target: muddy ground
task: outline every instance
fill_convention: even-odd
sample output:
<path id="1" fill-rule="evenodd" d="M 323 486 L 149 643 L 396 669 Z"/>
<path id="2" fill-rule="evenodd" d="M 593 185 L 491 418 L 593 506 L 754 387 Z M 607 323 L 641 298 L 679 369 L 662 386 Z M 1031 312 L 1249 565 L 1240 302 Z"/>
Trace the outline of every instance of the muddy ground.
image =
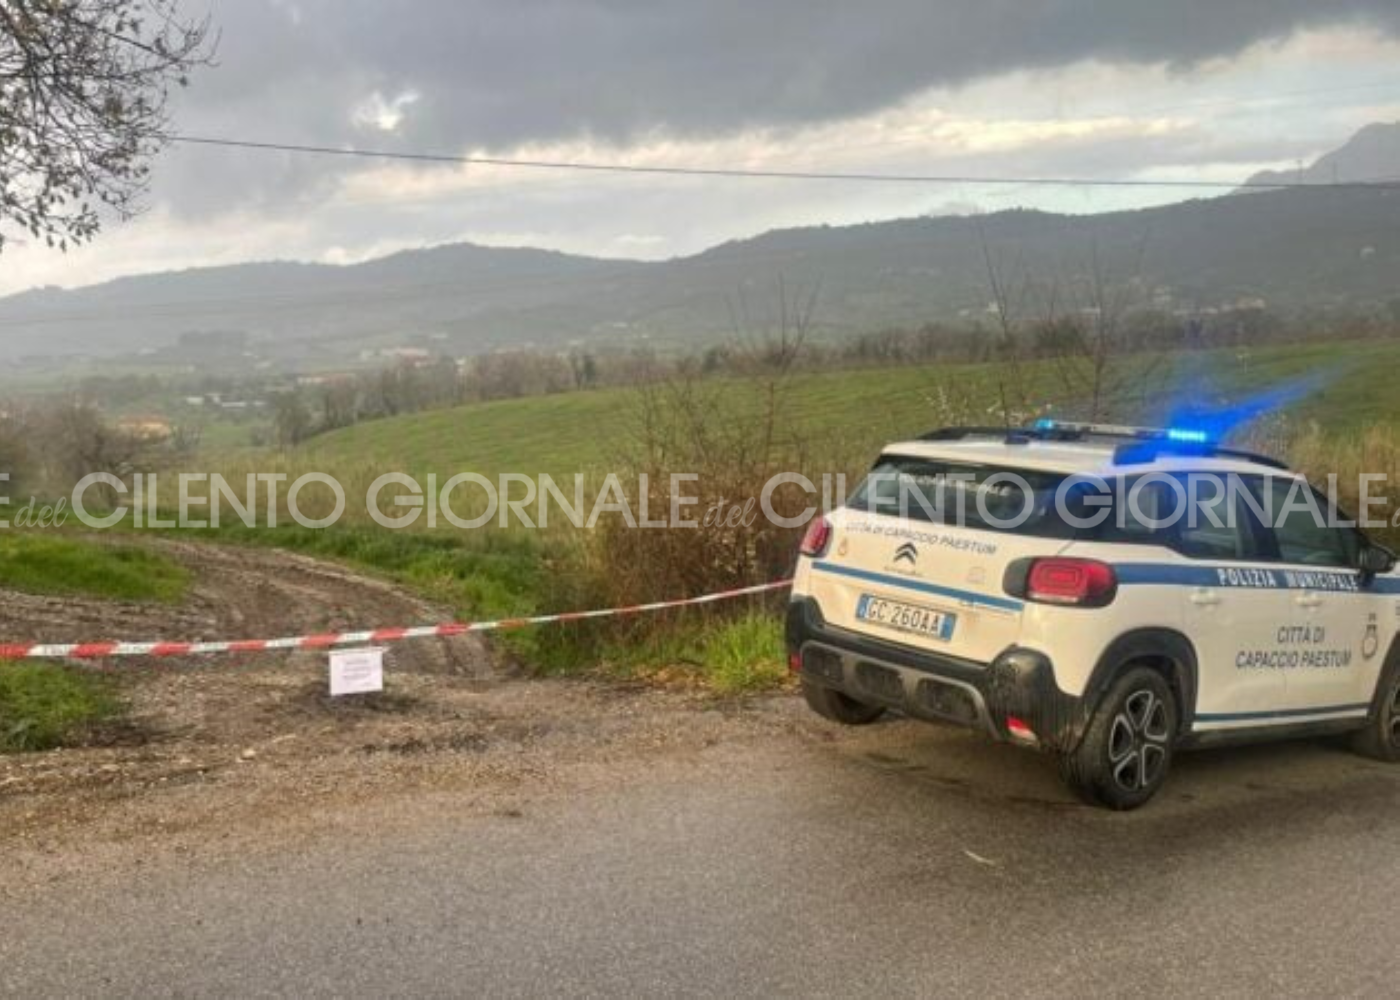
<path id="1" fill-rule="evenodd" d="M 54 850 L 80 835 L 109 839 L 263 825 L 323 805 L 378 799 L 434 787 L 479 789 L 484 808 L 510 809 L 511 793 L 552 782 L 558 774 L 652 753 L 688 753 L 714 744 L 808 724 L 787 698 L 721 702 L 699 691 L 667 690 L 600 679 L 541 679 L 498 663 L 480 636 L 394 642 L 386 654 L 386 690 L 381 694 L 332 700 L 327 694 L 327 653 L 310 651 L 111 661 L 99 667 L 112 673 L 131 709 L 123 719 L 87 734 L 81 747 L 0 758 L 0 842 Z M 34 596 L 0 591 L 0 637 L 16 641 L 181 640 L 257 638 L 441 622 L 451 614 L 392 585 L 293 553 L 166 541 L 158 548 L 191 569 L 194 581 L 188 599 L 176 606 Z"/>

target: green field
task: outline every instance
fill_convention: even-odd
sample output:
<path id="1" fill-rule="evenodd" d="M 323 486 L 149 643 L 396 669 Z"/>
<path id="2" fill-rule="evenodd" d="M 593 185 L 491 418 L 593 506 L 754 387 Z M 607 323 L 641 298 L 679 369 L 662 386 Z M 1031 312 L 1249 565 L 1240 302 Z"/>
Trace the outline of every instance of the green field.
<path id="1" fill-rule="evenodd" d="M 602 466 L 626 444 L 637 400 L 632 390 L 610 389 L 471 405 L 369 422 L 312 439 L 295 454 L 301 466 L 330 469 L 360 462 L 412 474 L 465 471 L 565 475 Z M 1288 415 L 1300 423 L 1312 421 L 1337 431 L 1400 420 L 1400 398 L 1393 373 L 1400 370 L 1400 342 L 1348 342 L 1261 349 L 1180 353 L 1163 358 L 1154 371 L 1149 397 L 1135 419 L 1160 419 L 1184 393 L 1191 392 L 1210 405 L 1223 405 L 1315 375 L 1325 382 L 1321 389 L 1288 407 Z M 998 423 L 996 379 L 1005 369 L 988 365 L 957 364 L 856 370 L 795 375 L 783 411 L 794 430 L 823 442 L 828 453 L 867 455 L 887 440 L 916 435 L 952 418 Z M 751 383 L 733 379 L 717 390 L 726 395 L 725 415 L 732 419 L 753 418 L 762 404 Z M 1059 395 L 1054 371 L 1042 364 L 1028 368 L 1033 400 L 1052 401 Z M 1074 416 L 1074 406 L 1061 403 L 1053 412 Z"/>

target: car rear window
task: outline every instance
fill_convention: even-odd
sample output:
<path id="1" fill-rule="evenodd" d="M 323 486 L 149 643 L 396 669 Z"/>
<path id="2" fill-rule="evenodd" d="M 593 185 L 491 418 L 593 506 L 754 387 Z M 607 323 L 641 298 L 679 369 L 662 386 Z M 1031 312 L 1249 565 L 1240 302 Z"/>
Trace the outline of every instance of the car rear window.
<path id="1" fill-rule="evenodd" d="M 1039 537 L 1133 545 L 1165 546 L 1194 558 L 1244 558 L 1256 553 L 1256 543 L 1246 517 L 1237 511 L 1225 517 L 1226 498 L 1204 493 L 1205 507 L 1213 508 L 1219 526 L 1202 516 L 1190 516 L 1175 492 L 1162 482 L 1144 482 L 1135 502 L 1126 502 L 1142 476 L 1111 477 L 1107 479 L 1040 470 L 898 456 L 883 456 L 850 498 L 850 507 L 885 515 Z"/>
<path id="2" fill-rule="evenodd" d="M 1067 474 L 1031 469 L 897 456 L 883 456 L 851 496 L 847 505 L 855 509 L 923 521 L 1041 537 L 1072 538 L 1075 532 L 1056 512 L 1055 495 Z"/>

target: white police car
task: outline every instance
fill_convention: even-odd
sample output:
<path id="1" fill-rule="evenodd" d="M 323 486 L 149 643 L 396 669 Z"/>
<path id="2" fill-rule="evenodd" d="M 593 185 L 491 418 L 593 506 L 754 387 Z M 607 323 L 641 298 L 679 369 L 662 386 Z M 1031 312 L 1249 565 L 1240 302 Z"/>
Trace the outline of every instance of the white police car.
<path id="1" fill-rule="evenodd" d="M 1359 751 L 1386 761 L 1400 760 L 1400 581 L 1392 554 L 1338 519 L 1327 498 L 1273 459 L 1214 446 L 1200 433 L 1041 422 L 1027 429 L 950 428 L 887 449 L 846 506 L 812 523 L 802 544 L 786 626 L 789 657 L 811 708 L 829 719 L 854 725 L 872 722 L 888 707 L 928 720 L 956 722 L 1059 755 L 1066 781 L 1088 801 L 1123 810 L 1143 804 L 1161 787 L 1177 749 L 1222 741 L 1350 732 Z"/>

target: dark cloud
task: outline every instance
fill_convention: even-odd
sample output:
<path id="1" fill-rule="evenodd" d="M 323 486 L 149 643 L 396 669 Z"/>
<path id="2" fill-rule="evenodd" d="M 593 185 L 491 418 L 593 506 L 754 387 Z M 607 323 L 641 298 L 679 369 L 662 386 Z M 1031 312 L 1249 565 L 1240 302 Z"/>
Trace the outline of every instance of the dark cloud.
<path id="1" fill-rule="evenodd" d="M 438 150 L 507 148 L 525 141 L 591 136 L 623 143 L 657 130 L 684 136 L 720 135 L 747 126 L 802 125 L 872 111 L 933 86 L 954 86 L 1017 69 L 1049 68 L 1085 59 L 1186 66 L 1307 27 L 1361 22 L 1400 34 L 1400 5 L 1394 0 L 927 0 L 813 2 L 809 0 L 416 0 L 224 0 L 212 6 L 223 35 L 218 67 L 200 74 L 180 102 L 176 124 L 185 131 L 293 141 L 378 144 Z M 185 151 L 163 166 L 158 195 L 183 212 L 279 201 L 333 178 L 325 161 L 259 156 L 253 169 L 244 157 Z M 410 90 L 419 96 L 391 138 L 355 122 L 352 109 L 376 92 L 388 99 Z"/>

